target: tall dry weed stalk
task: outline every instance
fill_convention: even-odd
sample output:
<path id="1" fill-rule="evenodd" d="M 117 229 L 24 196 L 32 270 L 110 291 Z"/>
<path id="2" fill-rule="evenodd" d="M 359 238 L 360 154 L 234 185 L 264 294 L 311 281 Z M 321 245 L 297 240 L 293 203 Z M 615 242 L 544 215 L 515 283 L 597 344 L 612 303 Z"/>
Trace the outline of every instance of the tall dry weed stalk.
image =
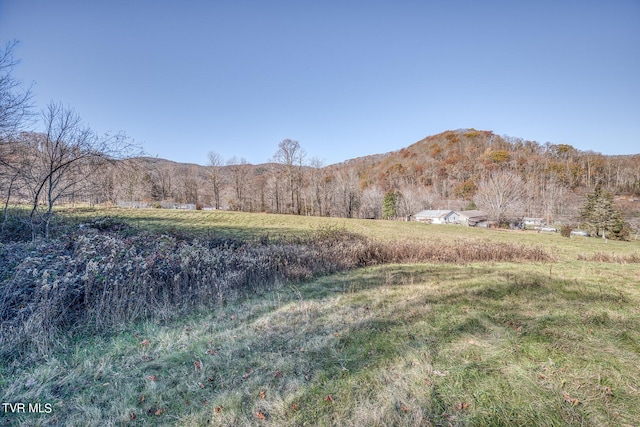
<path id="1" fill-rule="evenodd" d="M 626 255 L 613 254 L 609 253 L 600 252 L 596 252 L 588 255 L 578 254 L 578 260 L 590 262 L 614 263 L 621 264 L 627 264 L 640 263 L 640 254 L 635 253 Z"/>

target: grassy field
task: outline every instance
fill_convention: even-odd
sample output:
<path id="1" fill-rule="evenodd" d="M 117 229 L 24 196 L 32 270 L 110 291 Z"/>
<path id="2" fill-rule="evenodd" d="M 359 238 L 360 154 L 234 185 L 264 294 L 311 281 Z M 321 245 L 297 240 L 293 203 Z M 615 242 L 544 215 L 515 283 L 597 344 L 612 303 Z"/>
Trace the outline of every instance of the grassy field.
<path id="1" fill-rule="evenodd" d="M 542 245 L 564 260 L 574 260 L 579 255 L 588 255 L 600 252 L 622 255 L 640 253 L 640 239 L 636 234 L 631 242 L 620 242 L 574 236 L 570 239 L 561 237 L 559 233 L 539 233 L 530 231 L 490 230 L 449 225 L 427 225 L 415 222 L 404 222 L 301 216 L 255 213 L 243 213 L 224 211 L 199 211 L 150 209 L 88 208 L 66 209 L 61 210 L 65 215 L 78 221 L 98 216 L 107 216 L 125 221 L 135 227 L 163 232 L 174 232 L 178 231 L 213 237 L 230 237 L 244 239 L 254 239 L 266 235 L 275 237 L 302 236 L 317 228 L 326 227 L 338 227 L 350 232 L 382 240 L 439 241 L 450 241 L 458 239 L 477 239 L 495 242 L 516 242 L 531 245 Z"/>
<path id="2" fill-rule="evenodd" d="M 159 425 L 296 426 L 300 425 L 419 426 L 513 426 L 638 426 L 640 420 L 640 265 L 635 261 L 640 253 L 640 241 L 616 242 L 529 232 L 497 231 L 408 223 L 219 212 L 143 210 L 84 210 L 70 212 L 78 218 L 107 214 L 128 221 L 136 227 L 250 239 L 272 236 L 304 235 L 314 228 L 332 226 L 385 241 L 485 241 L 539 245 L 554 255 L 554 261 L 541 263 L 394 264 L 369 267 L 290 284 L 168 323 L 148 322 L 129 325 L 109 335 L 75 337 L 66 350 L 51 354 L 34 366 L 0 364 L 0 388 L 3 402 L 51 404 L 51 413 L 29 414 L 3 412 L 1 421 L 9 425 Z"/>

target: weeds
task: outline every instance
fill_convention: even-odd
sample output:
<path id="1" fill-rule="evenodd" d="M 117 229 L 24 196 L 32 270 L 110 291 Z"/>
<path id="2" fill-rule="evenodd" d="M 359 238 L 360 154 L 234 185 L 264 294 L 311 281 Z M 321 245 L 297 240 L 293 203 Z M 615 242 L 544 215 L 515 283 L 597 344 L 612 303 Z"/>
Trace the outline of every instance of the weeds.
<path id="1" fill-rule="evenodd" d="M 410 242 L 386 242 L 369 239 L 338 228 L 321 228 L 313 230 L 308 236 L 288 241 L 280 239 L 248 242 L 217 238 L 184 240 L 171 236 L 141 232 L 129 234 L 128 226 L 108 218 L 100 218 L 84 224 L 64 239 L 45 242 L 11 243 L 0 247 L 0 279 L 0 353 L 7 358 L 49 353 L 54 343 L 70 333 L 90 333 L 107 331 L 125 324 L 145 319 L 168 321 L 193 310 L 215 307 L 240 296 L 272 290 L 287 282 L 299 282 L 318 276 L 365 266 L 389 263 L 424 262 L 442 262 L 465 263 L 480 261 L 548 261 L 551 257 L 540 248 L 509 244 L 494 244 L 469 240 L 433 245 Z"/>
<path id="2" fill-rule="evenodd" d="M 578 260 L 591 262 L 614 263 L 621 264 L 625 264 L 640 263 L 640 254 L 634 253 L 623 255 L 612 253 L 597 252 L 587 255 L 578 254 Z"/>

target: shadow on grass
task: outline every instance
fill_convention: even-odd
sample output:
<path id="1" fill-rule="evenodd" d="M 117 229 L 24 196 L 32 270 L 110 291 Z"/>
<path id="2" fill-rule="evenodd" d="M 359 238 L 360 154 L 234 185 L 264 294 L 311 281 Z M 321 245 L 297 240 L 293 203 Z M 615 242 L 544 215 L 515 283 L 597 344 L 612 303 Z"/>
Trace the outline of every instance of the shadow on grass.
<path id="1" fill-rule="evenodd" d="M 131 227 L 130 232 L 141 231 L 148 231 L 172 235 L 178 238 L 191 239 L 195 237 L 208 238 L 231 238 L 241 240 L 253 240 L 268 236 L 280 238 L 304 235 L 304 230 L 300 228 L 288 227 L 280 222 L 262 220 L 260 215 L 247 219 L 246 215 L 239 214 L 238 219 L 234 217 L 235 212 L 214 212 L 170 210 L 135 210 L 112 208 L 83 208 L 63 208 L 56 220 L 66 226 L 73 226 L 103 218 L 126 224 Z M 269 215 L 264 219 L 272 219 Z"/>
<path id="2" fill-rule="evenodd" d="M 255 335 L 243 338 L 227 357 L 243 366 L 226 383 L 246 394 L 268 383 L 288 397 L 288 402 L 305 402 L 307 406 L 298 410 L 270 414 L 281 422 L 286 417 L 286 424 L 337 425 L 348 417 L 353 405 L 371 394 L 379 393 L 395 380 L 384 373 L 411 355 L 420 355 L 422 363 L 427 366 L 422 401 L 411 394 L 404 398 L 420 400 L 419 414 L 407 414 L 401 399 L 395 402 L 386 423 L 410 424 L 418 418 L 432 425 L 462 425 L 477 423 L 499 425 L 554 423 L 590 423 L 588 411 L 577 405 L 564 405 L 559 389 L 537 387 L 539 403 L 524 406 L 521 400 L 500 400 L 516 392 L 508 384 L 514 380 L 503 372 L 507 364 L 539 364 L 556 357 L 583 358 L 580 346 L 583 316 L 572 309 L 591 304 L 632 304 L 615 298 L 616 291 L 575 290 L 575 283 L 556 279 L 535 271 L 505 271 L 490 266 L 470 267 L 437 265 L 433 266 L 385 266 L 325 277 L 300 286 L 297 300 L 290 300 L 294 314 L 265 319 L 258 325 Z M 465 390 L 464 384 L 481 384 L 488 376 L 498 385 L 498 390 L 478 390 L 499 399 L 492 408 L 478 408 L 472 415 L 466 413 L 458 396 L 451 395 L 451 389 Z M 481 361 L 451 359 L 452 348 L 464 340 L 489 342 L 498 348 L 494 354 L 488 350 Z M 214 402 L 242 416 L 236 422 L 251 424 L 257 411 L 268 415 L 268 411 L 259 399 L 242 400 L 242 404 L 233 404 L 221 394 Z M 605 319 L 589 326 L 614 330 L 621 325 Z M 626 319 L 625 327 L 633 331 L 640 327 L 640 322 Z M 558 309 L 556 315 L 531 312 Z M 288 327 L 272 327 L 277 324 L 288 320 Z M 524 348 L 534 346 L 536 351 L 530 355 Z M 486 405 L 487 395 L 476 399 Z M 446 384 L 455 377 L 456 387 Z M 603 356 L 591 355 L 596 362 Z M 546 405 L 546 415 L 539 412 Z M 243 376 L 250 370 L 251 377 Z"/>
<path id="3" fill-rule="evenodd" d="M 136 413 L 140 423 L 170 422 L 154 413 L 162 404 L 175 424 L 190 425 L 513 425 L 590 425 L 609 416 L 613 424 L 638 422 L 640 401 L 624 391 L 624 381 L 637 381 L 638 375 L 623 370 L 640 362 L 637 346 L 640 323 L 637 316 L 607 314 L 619 310 L 637 314 L 638 301 L 630 294 L 618 299 L 618 289 L 556 278 L 544 273 L 545 265 L 387 265 L 340 273 L 280 289 L 223 309 L 195 342 L 178 343 L 163 358 L 150 352 L 121 374 L 132 380 L 135 393 L 127 395 L 129 408 L 123 415 L 103 414 L 112 421 Z M 564 389 L 576 382 L 576 391 L 602 387 L 576 367 L 586 358 L 591 365 L 602 366 L 596 373 L 617 394 L 590 396 L 589 405 L 573 405 L 563 398 Z M 72 401 L 78 392 L 71 383 L 48 384 L 51 394 L 64 401 Z M 94 385 L 89 398 L 108 406 L 119 395 L 104 396 L 105 388 Z M 630 353 L 626 361 L 610 349 L 619 343 Z M 58 421 L 63 424 L 72 414 L 58 412 Z M 194 358 L 202 361 L 202 370 L 193 369 Z M 263 304 L 260 298 L 272 298 L 272 304 Z M 143 379 L 158 374 L 158 382 Z M 91 381 L 108 381 L 101 377 Z"/>

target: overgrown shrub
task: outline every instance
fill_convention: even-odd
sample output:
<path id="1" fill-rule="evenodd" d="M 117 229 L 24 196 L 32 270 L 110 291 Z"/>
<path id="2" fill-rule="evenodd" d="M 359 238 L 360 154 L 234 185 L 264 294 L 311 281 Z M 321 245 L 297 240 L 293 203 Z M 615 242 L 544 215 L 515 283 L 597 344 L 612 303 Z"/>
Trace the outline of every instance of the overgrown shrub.
<path id="1" fill-rule="evenodd" d="M 560 229 L 560 232 L 561 236 L 568 238 L 572 237 L 571 236 L 571 232 L 573 231 L 573 227 L 569 225 L 562 225 Z"/>
<path id="2" fill-rule="evenodd" d="M 22 207 L 8 209 L 5 218 L 4 213 L 0 214 L 0 242 L 8 242 L 25 241 L 44 238 L 46 224 L 48 221 L 49 237 L 53 239 L 60 238 L 68 234 L 77 228 L 79 223 L 79 219 L 71 215 L 59 215 L 52 213 L 48 219 L 44 216 L 36 213 L 32 218 L 30 209 Z M 109 221 L 116 222 L 115 219 L 106 217 L 93 219 L 91 223 L 95 222 L 95 226 L 89 223 L 84 225 L 88 226 L 98 228 L 101 221 Z"/>
<path id="3" fill-rule="evenodd" d="M 128 230 L 132 227 L 127 223 L 117 218 L 106 216 L 104 217 L 98 217 L 91 219 L 91 220 L 80 225 L 80 228 L 94 228 L 100 231 L 117 231 Z"/>
<path id="4" fill-rule="evenodd" d="M 11 216 L 7 216 L 6 221 L 3 216 L 0 225 L 0 241 L 8 242 L 15 241 L 24 241 L 32 239 L 32 230 L 28 223 L 27 218 Z"/>
<path id="5" fill-rule="evenodd" d="M 444 244 L 424 244 L 409 242 L 381 242 L 332 228 L 314 229 L 305 239 L 246 242 L 228 239 L 182 240 L 172 236 L 143 233 L 125 233 L 118 222 L 99 218 L 62 239 L 45 242 L 16 242 L 0 246 L 0 356 L 9 358 L 31 354 L 46 354 L 57 340 L 71 332 L 92 333 L 109 330 L 125 323 L 145 319 L 168 320 L 194 309 L 213 307 L 244 294 L 272 289 L 288 281 L 298 281 L 358 267 L 386 263 L 416 262 L 535 261 L 547 261 L 550 257 L 542 249 L 508 244 L 495 244 L 477 241 L 461 241 Z"/>
<path id="6" fill-rule="evenodd" d="M 2 325 L 0 343 L 3 352 L 36 347 L 40 353 L 46 353 L 55 336 L 64 331 L 73 330 L 103 331 L 123 323 L 149 318 L 168 319 L 189 309 L 216 305 L 245 292 L 259 292 L 289 280 L 303 280 L 319 274 L 326 274 L 356 266 L 344 242 L 329 244 L 276 243 L 267 245 L 220 240 L 186 242 L 167 236 L 140 234 L 124 237 L 116 233 L 88 229 L 76 234 L 65 241 L 16 243 L 0 247 L 1 268 L 0 273 L 0 321 Z"/>

